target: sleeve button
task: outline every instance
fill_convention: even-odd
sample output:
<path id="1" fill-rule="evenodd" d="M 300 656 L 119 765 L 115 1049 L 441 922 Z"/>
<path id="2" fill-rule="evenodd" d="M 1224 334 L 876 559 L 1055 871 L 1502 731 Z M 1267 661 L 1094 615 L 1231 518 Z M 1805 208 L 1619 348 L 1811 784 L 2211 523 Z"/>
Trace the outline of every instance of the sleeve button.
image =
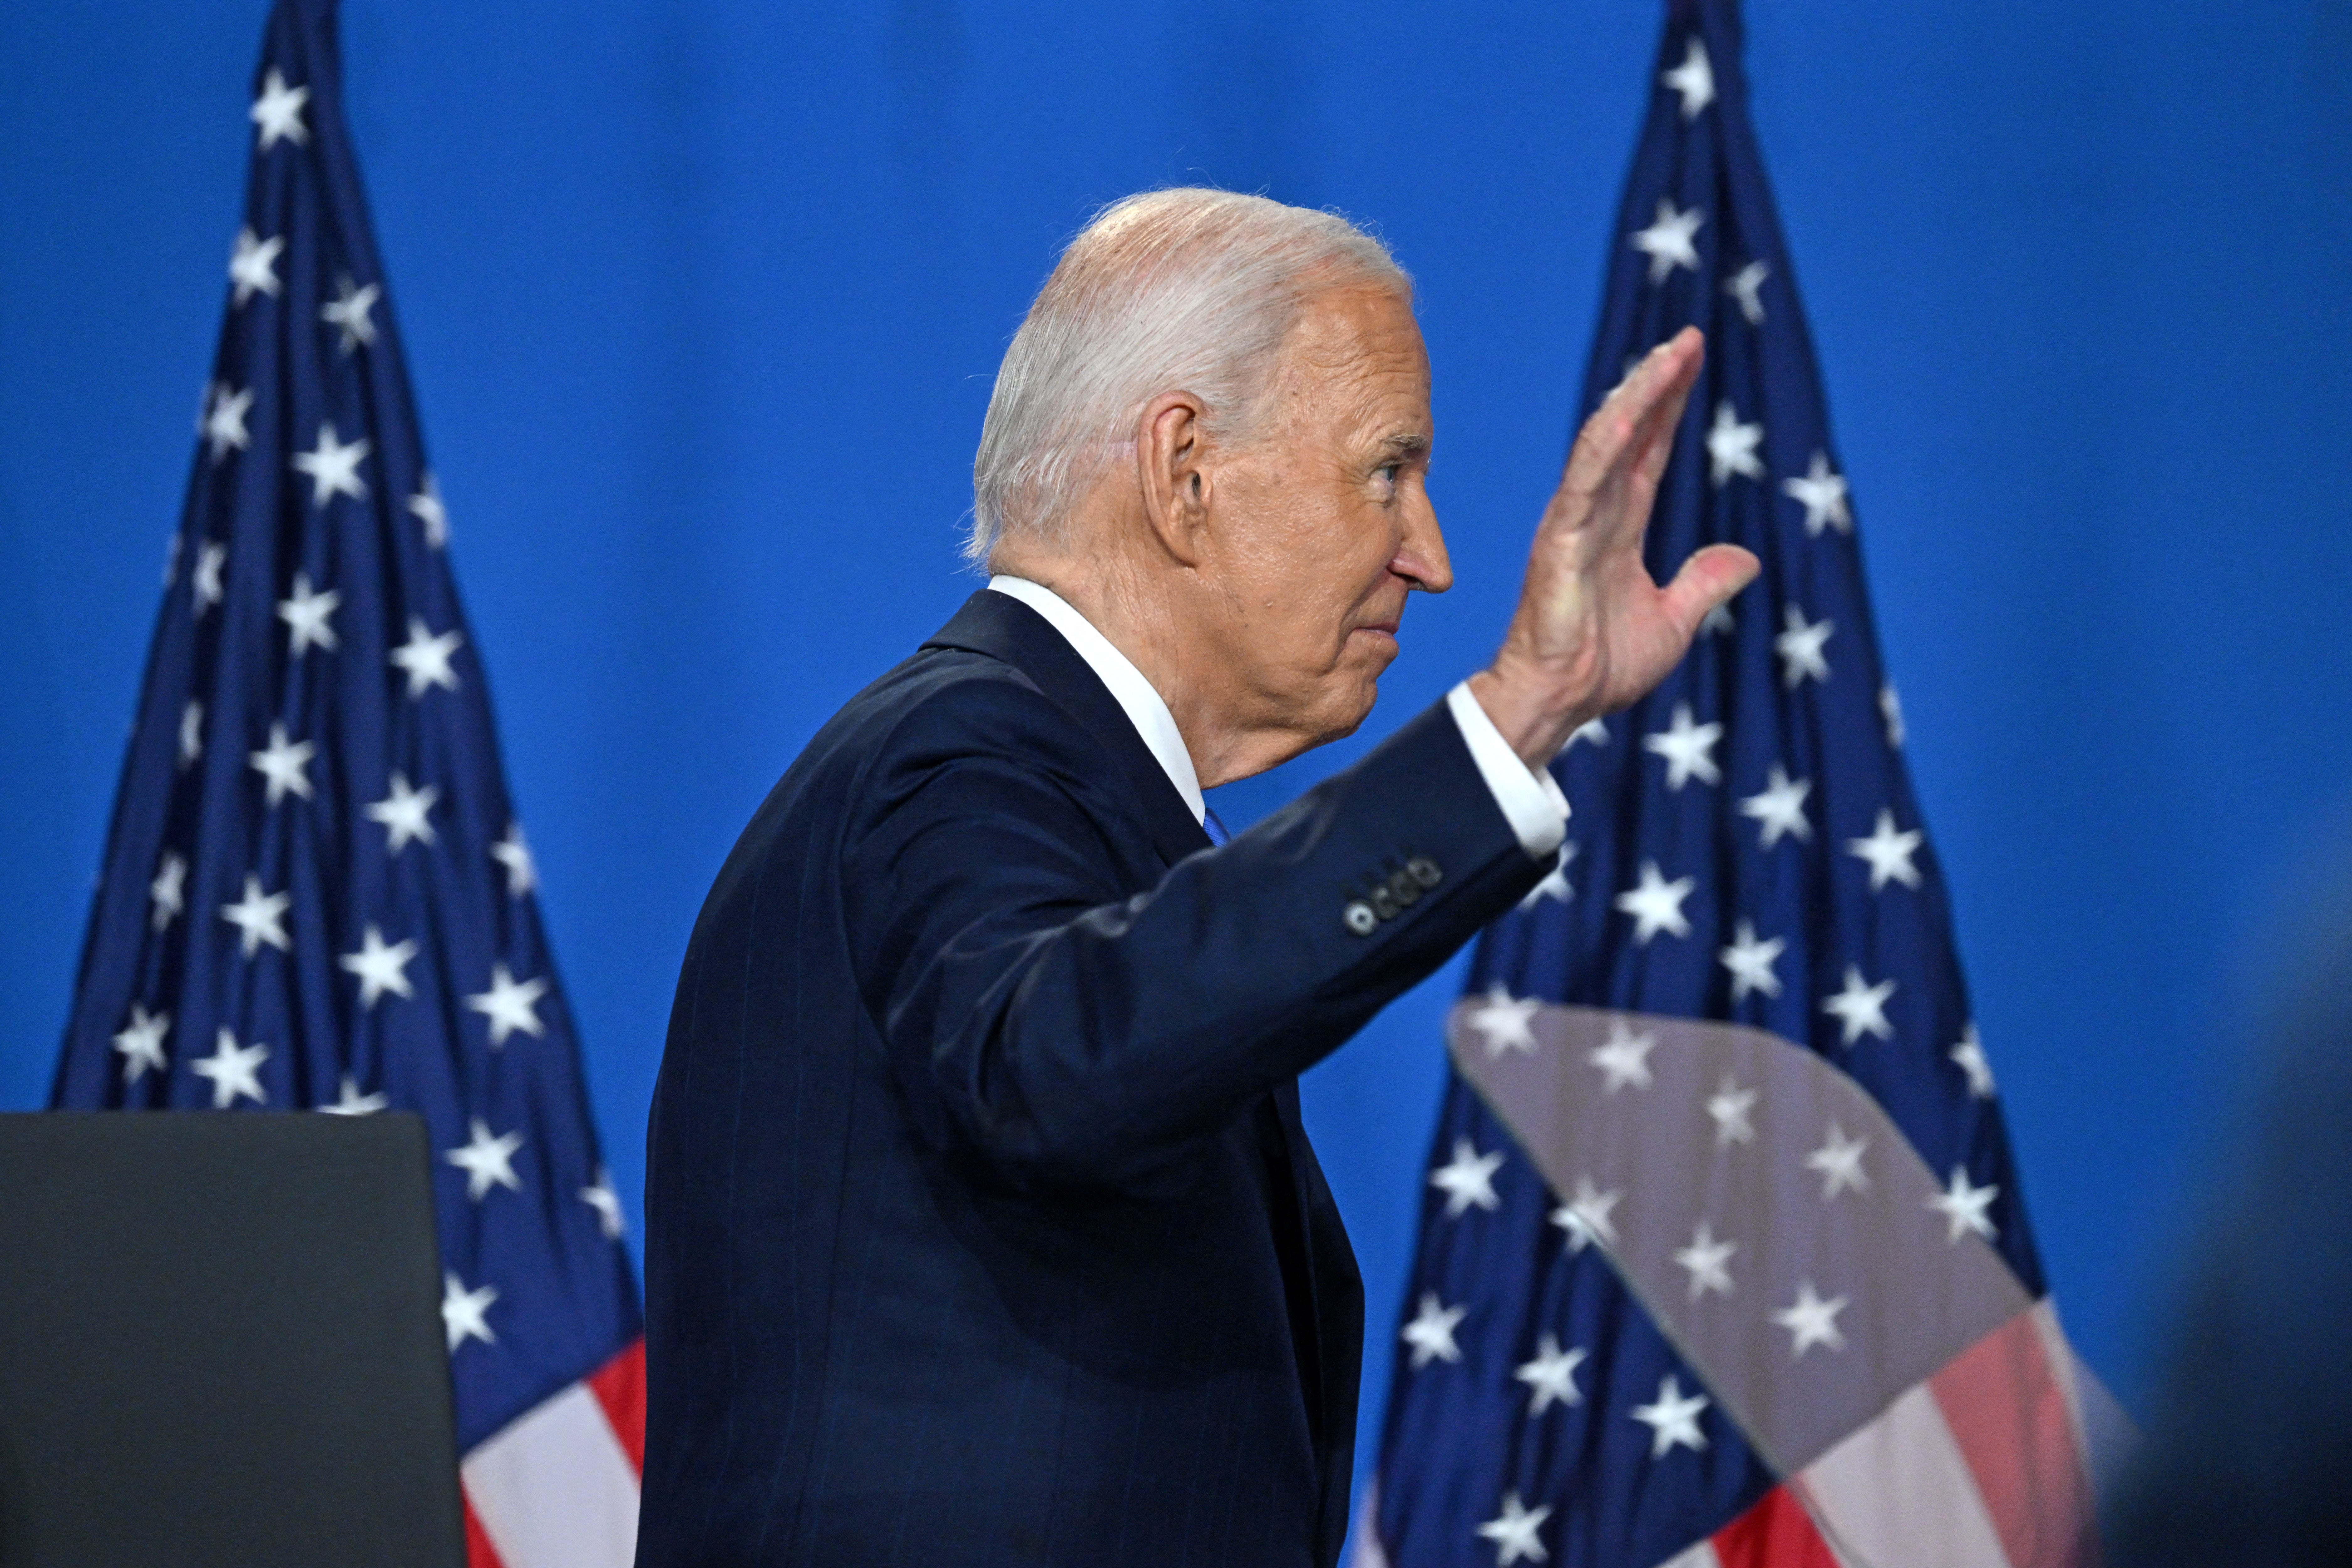
<path id="1" fill-rule="evenodd" d="M 1417 879 L 1406 870 L 1400 870 L 1388 879 L 1387 889 L 1399 906 L 1409 906 L 1416 902 L 1422 895 L 1422 889 Z"/>
<path id="2" fill-rule="evenodd" d="M 1349 901 L 1343 912 L 1343 920 L 1348 931 L 1360 937 L 1369 936 L 1379 925 L 1379 918 L 1370 904 L 1360 900 Z"/>
<path id="3" fill-rule="evenodd" d="M 1399 903 L 1385 884 L 1375 886 L 1367 896 L 1367 900 L 1380 920 L 1392 919 L 1399 911 Z"/>
<path id="4" fill-rule="evenodd" d="M 1442 879 L 1442 872 L 1436 862 L 1425 857 L 1417 857 L 1408 861 L 1404 870 L 1423 889 L 1434 889 Z"/>

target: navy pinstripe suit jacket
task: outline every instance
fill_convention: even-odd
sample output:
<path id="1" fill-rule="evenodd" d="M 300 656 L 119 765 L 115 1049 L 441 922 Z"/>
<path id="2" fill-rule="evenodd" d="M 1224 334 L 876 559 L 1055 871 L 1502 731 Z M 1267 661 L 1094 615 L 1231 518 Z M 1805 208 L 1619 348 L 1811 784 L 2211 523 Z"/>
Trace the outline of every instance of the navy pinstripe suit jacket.
<path id="1" fill-rule="evenodd" d="M 1523 851 L 1442 704 L 1277 816 L 1215 850 L 1108 690 L 1048 622 L 1010 596 L 981 591 L 934 639 L 844 707 L 773 789 L 727 861 L 696 925 L 681 978 L 651 1117 L 647 1202 L 649 1413 L 638 1564 L 1327 1566 L 1345 1531 L 1362 1339 L 1361 1285 L 1340 1220 L 1298 1121 L 1296 1078 L 1530 888 L 1548 868 Z"/>

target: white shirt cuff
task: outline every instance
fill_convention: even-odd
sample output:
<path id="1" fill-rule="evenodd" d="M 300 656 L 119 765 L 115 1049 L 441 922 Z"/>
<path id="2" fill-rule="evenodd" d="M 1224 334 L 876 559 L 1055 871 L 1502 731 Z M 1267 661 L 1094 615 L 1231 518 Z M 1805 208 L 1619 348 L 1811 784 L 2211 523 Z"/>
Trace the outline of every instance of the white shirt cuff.
<path id="1" fill-rule="evenodd" d="M 1538 859 L 1551 855 L 1563 842 L 1570 806 L 1549 769 L 1532 771 L 1507 743 L 1465 681 L 1451 689 L 1446 700 L 1474 761 L 1526 853 Z"/>

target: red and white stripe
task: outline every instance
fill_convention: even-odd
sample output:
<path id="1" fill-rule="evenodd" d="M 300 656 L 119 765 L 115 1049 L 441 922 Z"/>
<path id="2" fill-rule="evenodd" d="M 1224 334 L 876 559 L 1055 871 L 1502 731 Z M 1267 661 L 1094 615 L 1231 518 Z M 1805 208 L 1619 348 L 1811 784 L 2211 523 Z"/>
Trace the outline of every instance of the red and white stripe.
<path id="1" fill-rule="evenodd" d="M 635 1556 L 645 1430 L 645 1354 L 641 1339 L 593 1373 L 530 1410 L 467 1453 L 460 1466 L 465 1501 L 469 1568 L 631 1568 Z"/>
<path id="2" fill-rule="evenodd" d="M 1676 1555 L 1662 1568 L 2098 1568 L 2094 1505 L 2074 1359 L 2046 1300 L 1987 1335 L 1721 1531 Z"/>

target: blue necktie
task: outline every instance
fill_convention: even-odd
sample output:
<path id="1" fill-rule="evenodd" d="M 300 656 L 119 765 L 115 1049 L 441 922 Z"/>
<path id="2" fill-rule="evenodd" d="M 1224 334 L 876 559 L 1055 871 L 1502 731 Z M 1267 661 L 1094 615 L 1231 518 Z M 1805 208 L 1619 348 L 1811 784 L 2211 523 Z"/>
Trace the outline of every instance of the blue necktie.
<path id="1" fill-rule="evenodd" d="M 1203 826 L 1213 846 L 1223 846 L 1230 838 L 1231 835 L 1213 810 L 1204 805 Z"/>

